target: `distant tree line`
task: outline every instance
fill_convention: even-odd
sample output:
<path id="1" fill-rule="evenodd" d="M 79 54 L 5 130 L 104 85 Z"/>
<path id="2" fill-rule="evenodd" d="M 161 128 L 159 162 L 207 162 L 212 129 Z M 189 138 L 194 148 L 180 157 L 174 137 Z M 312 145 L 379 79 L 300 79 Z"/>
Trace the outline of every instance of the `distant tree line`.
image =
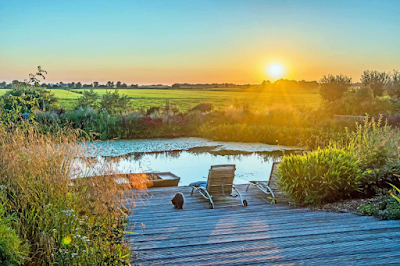
<path id="1" fill-rule="evenodd" d="M 352 78 L 345 75 L 328 75 L 323 77 L 320 81 L 320 93 L 323 99 L 330 102 L 335 101 L 342 98 L 345 93 L 353 90 L 365 90 L 366 94 L 370 93 L 373 98 L 382 96 L 385 94 L 391 97 L 400 97 L 400 72 L 396 70 L 392 72 L 381 72 L 374 70 L 365 70 L 361 76 L 360 81 L 360 86 L 354 87 L 352 82 Z"/>

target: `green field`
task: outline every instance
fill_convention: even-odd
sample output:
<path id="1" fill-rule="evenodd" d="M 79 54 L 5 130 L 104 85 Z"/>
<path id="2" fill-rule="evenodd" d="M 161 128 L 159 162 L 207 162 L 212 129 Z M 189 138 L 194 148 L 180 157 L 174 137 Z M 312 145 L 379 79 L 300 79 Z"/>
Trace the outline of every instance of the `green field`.
<path id="1" fill-rule="evenodd" d="M 298 89 L 290 91 L 277 90 L 259 91 L 239 89 L 194 89 L 190 90 L 156 89 L 120 89 L 118 93 L 127 95 L 131 100 L 134 108 L 148 107 L 153 106 L 165 106 L 166 100 L 170 100 L 170 105 L 178 105 L 183 112 L 199 103 L 204 102 L 212 102 L 217 109 L 224 109 L 232 105 L 234 98 L 242 102 L 247 101 L 251 109 L 260 110 L 278 105 L 304 106 L 317 107 L 321 100 L 320 96 L 317 89 Z M 73 109 L 77 103 L 77 99 L 82 96 L 79 92 L 83 92 L 85 89 L 76 89 L 71 91 L 60 89 L 53 89 L 52 91 L 60 100 L 60 104 L 67 109 Z M 95 91 L 101 96 L 106 93 L 106 89 L 96 89 Z M 0 95 L 6 91 L 0 90 Z"/>

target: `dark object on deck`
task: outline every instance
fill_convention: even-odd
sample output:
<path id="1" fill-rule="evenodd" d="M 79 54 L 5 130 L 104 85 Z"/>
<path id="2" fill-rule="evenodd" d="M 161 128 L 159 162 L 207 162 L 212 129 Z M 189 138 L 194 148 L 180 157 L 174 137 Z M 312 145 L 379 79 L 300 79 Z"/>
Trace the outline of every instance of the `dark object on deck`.
<path id="1" fill-rule="evenodd" d="M 182 193 L 178 192 L 171 201 L 174 206 L 174 208 L 179 209 L 183 209 L 184 199 L 184 195 Z"/>
<path id="2" fill-rule="evenodd" d="M 235 165 L 215 165 L 210 168 L 207 182 L 201 181 L 192 183 L 189 185 L 192 189 L 191 195 L 193 195 L 194 190 L 198 191 L 204 198 L 210 201 L 210 209 L 214 209 L 214 203 L 212 199 L 213 196 L 220 196 L 227 197 L 225 196 L 239 197 L 243 206 L 247 206 L 248 204 L 246 200 L 243 200 L 241 195 L 237 189 L 233 186 L 233 182 L 236 170 Z M 236 195 L 231 194 L 235 190 Z"/>

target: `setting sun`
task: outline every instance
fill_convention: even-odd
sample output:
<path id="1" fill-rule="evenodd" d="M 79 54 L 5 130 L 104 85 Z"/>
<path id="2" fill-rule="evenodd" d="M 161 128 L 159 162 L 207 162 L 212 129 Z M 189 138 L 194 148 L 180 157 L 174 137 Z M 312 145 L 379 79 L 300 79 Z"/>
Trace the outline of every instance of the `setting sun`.
<path id="1" fill-rule="evenodd" d="M 266 67 L 266 71 L 269 76 L 273 78 L 280 78 L 284 74 L 285 70 L 282 64 L 278 63 L 272 63 Z"/>

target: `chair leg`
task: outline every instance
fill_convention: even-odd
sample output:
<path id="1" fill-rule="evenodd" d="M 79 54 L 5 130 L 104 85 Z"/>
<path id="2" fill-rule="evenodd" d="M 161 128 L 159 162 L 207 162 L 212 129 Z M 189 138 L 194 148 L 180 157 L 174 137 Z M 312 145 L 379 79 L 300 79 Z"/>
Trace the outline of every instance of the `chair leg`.
<path id="1" fill-rule="evenodd" d="M 247 192 L 251 184 L 248 184 L 246 189 L 246 193 Z"/>
<path id="2" fill-rule="evenodd" d="M 240 198 L 241 202 L 243 206 L 247 206 L 247 201 L 243 200 L 243 199 L 240 193 L 237 189 L 238 188 L 233 187 L 233 191 L 234 189 L 235 191 L 238 195 Z"/>
<path id="3" fill-rule="evenodd" d="M 209 198 L 210 204 L 210 209 L 214 209 L 214 204 L 212 198 L 211 197 Z"/>

